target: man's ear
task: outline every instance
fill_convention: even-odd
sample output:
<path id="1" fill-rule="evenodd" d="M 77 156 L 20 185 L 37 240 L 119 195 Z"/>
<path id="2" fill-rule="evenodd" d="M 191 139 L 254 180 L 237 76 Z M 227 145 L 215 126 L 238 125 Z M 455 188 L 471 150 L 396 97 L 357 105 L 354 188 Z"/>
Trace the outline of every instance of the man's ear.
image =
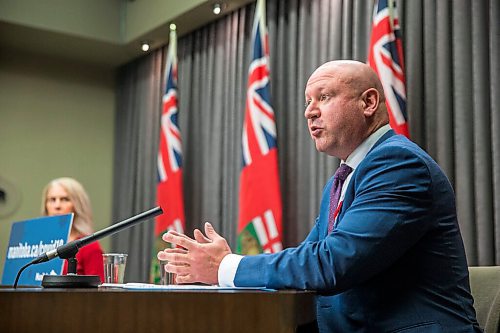
<path id="1" fill-rule="evenodd" d="M 378 91 L 374 88 L 370 88 L 363 92 L 361 96 L 364 114 L 367 118 L 373 116 L 378 109 L 380 100 L 380 95 Z"/>

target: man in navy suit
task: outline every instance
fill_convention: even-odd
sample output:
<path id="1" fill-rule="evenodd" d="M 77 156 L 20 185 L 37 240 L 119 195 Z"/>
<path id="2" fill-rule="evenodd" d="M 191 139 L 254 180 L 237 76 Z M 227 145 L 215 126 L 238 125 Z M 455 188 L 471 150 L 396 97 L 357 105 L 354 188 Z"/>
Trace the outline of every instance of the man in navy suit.
<path id="1" fill-rule="evenodd" d="M 316 225 L 302 244 L 275 254 L 241 256 L 233 254 L 224 238 L 218 235 L 210 224 L 205 225 L 205 236 L 199 229 L 194 232 L 195 239 L 171 231 L 162 236 L 165 241 L 179 245 L 183 249 L 167 249 L 157 254 L 160 259 L 169 261 L 166 270 L 177 274 L 178 283 L 199 282 L 229 286 L 261 286 L 277 289 L 295 288 L 317 291 L 317 321 L 321 332 L 451 332 L 481 332 L 476 320 L 469 285 L 467 262 L 458 224 L 453 189 L 443 172 L 433 159 L 415 144 L 390 130 L 383 89 L 376 74 L 368 65 L 354 61 L 332 61 L 321 66 L 310 76 L 305 90 L 306 104 L 305 114 L 310 132 L 318 151 L 341 158 L 342 182 L 333 176 L 325 186 Z"/>

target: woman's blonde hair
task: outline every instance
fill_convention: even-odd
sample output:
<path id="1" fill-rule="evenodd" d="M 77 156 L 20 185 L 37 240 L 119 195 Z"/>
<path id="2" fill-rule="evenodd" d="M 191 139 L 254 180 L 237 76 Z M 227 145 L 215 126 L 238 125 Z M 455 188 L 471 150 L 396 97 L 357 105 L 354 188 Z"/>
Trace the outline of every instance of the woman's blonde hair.
<path id="1" fill-rule="evenodd" d="M 42 204 L 41 211 L 42 215 L 48 215 L 47 208 L 47 195 L 49 190 L 55 185 L 59 185 L 65 189 L 74 207 L 74 214 L 75 214 L 72 228 L 83 236 L 89 235 L 93 233 L 93 219 L 91 206 L 89 198 L 84 188 L 79 182 L 72 178 L 66 177 L 58 178 L 51 181 L 44 187 L 42 194 Z"/>

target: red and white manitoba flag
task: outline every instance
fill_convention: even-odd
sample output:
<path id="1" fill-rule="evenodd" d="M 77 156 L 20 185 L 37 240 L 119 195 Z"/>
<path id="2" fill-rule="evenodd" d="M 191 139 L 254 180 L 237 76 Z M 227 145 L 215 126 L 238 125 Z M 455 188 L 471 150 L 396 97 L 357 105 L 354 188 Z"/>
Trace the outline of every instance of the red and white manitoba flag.
<path id="1" fill-rule="evenodd" d="M 253 44 L 252 61 L 250 65 L 246 101 L 245 115 L 242 140 L 243 164 L 240 179 L 239 213 L 237 247 L 236 252 L 243 254 L 255 254 L 265 252 L 276 252 L 282 250 L 282 209 L 279 178 L 277 146 L 277 136 L 274 112 L 270 103 L 269 85 L 268 44 L 267 31 L 265 21 L 265 0 L 258 0 L 257 3 L 252 36 Z"/>

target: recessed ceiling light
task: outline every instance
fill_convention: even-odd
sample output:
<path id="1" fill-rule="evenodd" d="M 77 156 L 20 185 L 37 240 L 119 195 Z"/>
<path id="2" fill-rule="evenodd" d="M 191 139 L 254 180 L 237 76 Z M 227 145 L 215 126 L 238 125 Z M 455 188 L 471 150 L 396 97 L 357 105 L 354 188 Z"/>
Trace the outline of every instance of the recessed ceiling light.
<path id="1" fill-rule="evenodd" d="M 149 42 L 143 41 L 145 42 L 141 42 L 141 47 L 142 51 L 147 52 L 148 50 L 149 52 L 150 46 Z"/>
<path id="2" fill-rule="evenodd" d="M 216 2 L 213 6 L 213 12 L 215 15 L 219 15 L 221 12 L 222 11 L 221 4 L 217 3 Z"/>

